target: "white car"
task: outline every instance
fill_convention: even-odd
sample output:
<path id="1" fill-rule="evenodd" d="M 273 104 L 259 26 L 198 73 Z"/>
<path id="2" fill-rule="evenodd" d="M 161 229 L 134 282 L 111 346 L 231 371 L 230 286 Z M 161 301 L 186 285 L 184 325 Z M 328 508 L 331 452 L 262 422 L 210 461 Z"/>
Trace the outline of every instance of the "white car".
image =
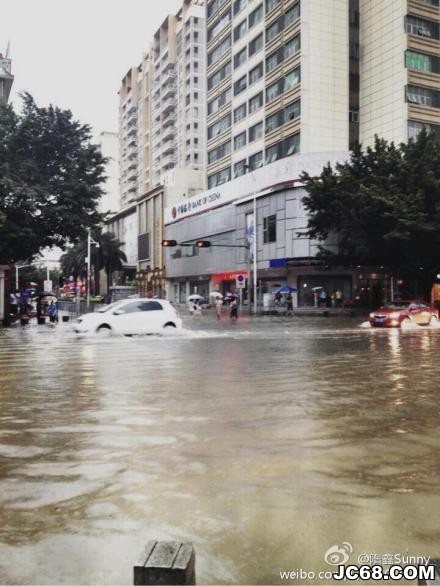
<path id="1" fill-rule="evenodd" d="M 126 299 L 103 307 L 94 313 L 85 314 L 78 319 L 74 326 L 75 331 L 80 334 L 93 333 L 108 335 L 113 333 L 117 334 L 130 335 L 157 333 L 169 328 L 182 328 L 181 318 L 175 308 L 167 300 L 139 298 L 135 300 L 131 299 Z"/>

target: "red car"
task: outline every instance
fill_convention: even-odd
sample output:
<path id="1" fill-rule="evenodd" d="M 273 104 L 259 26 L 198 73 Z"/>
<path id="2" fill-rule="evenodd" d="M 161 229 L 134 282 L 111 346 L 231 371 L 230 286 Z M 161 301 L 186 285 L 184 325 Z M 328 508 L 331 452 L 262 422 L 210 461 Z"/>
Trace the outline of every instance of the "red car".
<path id="1" fill-rule="evenodd" d="M 411 322 L 420 325 L 426 326 L 438 321 L 439 317 L 438 310 L 423 303 L 411 301 L 396 301 L 369 314 L 369 319 L 371 326 L 378 327 L 400 327 L 403 322 Z"/>

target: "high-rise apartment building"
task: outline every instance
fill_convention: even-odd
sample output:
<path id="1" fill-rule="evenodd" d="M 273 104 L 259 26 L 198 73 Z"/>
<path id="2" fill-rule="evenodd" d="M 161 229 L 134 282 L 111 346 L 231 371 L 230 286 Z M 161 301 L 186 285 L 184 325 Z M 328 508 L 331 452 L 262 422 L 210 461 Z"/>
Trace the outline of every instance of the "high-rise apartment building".
<path id="1" fill-rule="evenodd" d="M 349 13 L 349 0 L 240 0 L 211 0 L 207 3 L 208 165 L 208 188 L 213 187 L 292 154 L 345 150 L 349 144 L 350 62 L 349 53 L 350 38 Z"/>
<path id="2" fill-rule="evenodd" d="M 140 92 L 142 85 L 142 67 L 140 67 L 130 69 L 123 78 L 119 94 L 120 98 L 119 115 L 120 164 L 120 203 L 122 208 L 127 205 L 136 198 L 139 186 L 138 174 L 139 160 L 139 135 L 138 124 L 140 104 Z"/>
<path id="3" fill-rule="evenodd" d="M 7 50 L 5 58 L 0 52 L 0 105 L 4 105 L 7 104 L 12 86 L 14 77 L 11 73 L 11 60 Z"/>
<path id="4" fill-rule="evenodd" d="M 424 125 L 440 135 L 440 13 L 439 0 L 360 0 L 360 45 L 361 51 L 360 68 L 360 140 L 366 144 L 372 144 L 375 133 L 384 139 L 403 142 L 417 134 Z"/>
<path id="5" fill-rule="evenodd" d="M 191 177 L 189 184 L 195 189 L 203 189 L 203 181 L 205 146 L 205 72 L 205 20 L 204 3 L 200 0 L 184 0 L 182 7 L 176 15 L 168 16 L 154 35 L 151 91 L 152 97 L 151 138 L 153 181 L 155 185 L 162 183 L 170 185 L 176 182 L 176 170 L 187 170 L 186 176 Z"/>

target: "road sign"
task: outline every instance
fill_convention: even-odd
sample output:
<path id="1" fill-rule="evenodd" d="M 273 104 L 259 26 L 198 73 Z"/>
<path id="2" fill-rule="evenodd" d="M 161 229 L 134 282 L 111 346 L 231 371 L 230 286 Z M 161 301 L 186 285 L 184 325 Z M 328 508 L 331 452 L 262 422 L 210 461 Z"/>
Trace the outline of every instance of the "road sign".
<path id="1" fill-rule="evenodd" d="M 52 280 L 45 280 L 44 283 L 44 292 L 52 292 L 53 289 Z"/>
<path id="2" fill-rule="evenodd" d="M 246 276 L 243 274 L 240 274 L 236 275 L 236 285 L 237 289 L 244 289 L 246 284 Z"/>

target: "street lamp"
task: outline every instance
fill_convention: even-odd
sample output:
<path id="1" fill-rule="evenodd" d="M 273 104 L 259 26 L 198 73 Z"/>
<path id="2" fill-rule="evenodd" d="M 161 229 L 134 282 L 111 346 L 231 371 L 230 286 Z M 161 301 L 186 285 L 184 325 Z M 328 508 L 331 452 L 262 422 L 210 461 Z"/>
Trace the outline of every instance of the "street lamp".
<path id="1" fill-rule="evenodd" d="M 87 269 L 87 308 L 89 311 L 90 305 L 90 287 L 91 277 L 90 273 L 91 257 L 91 245 L 94 244 L 99 249 L 99 243 L 92 239 L 91 234 L 91 230 L 88 228 L 87 249 L 86 267 Z M 78 291 L 77 294 L 78 296 Z"/>

